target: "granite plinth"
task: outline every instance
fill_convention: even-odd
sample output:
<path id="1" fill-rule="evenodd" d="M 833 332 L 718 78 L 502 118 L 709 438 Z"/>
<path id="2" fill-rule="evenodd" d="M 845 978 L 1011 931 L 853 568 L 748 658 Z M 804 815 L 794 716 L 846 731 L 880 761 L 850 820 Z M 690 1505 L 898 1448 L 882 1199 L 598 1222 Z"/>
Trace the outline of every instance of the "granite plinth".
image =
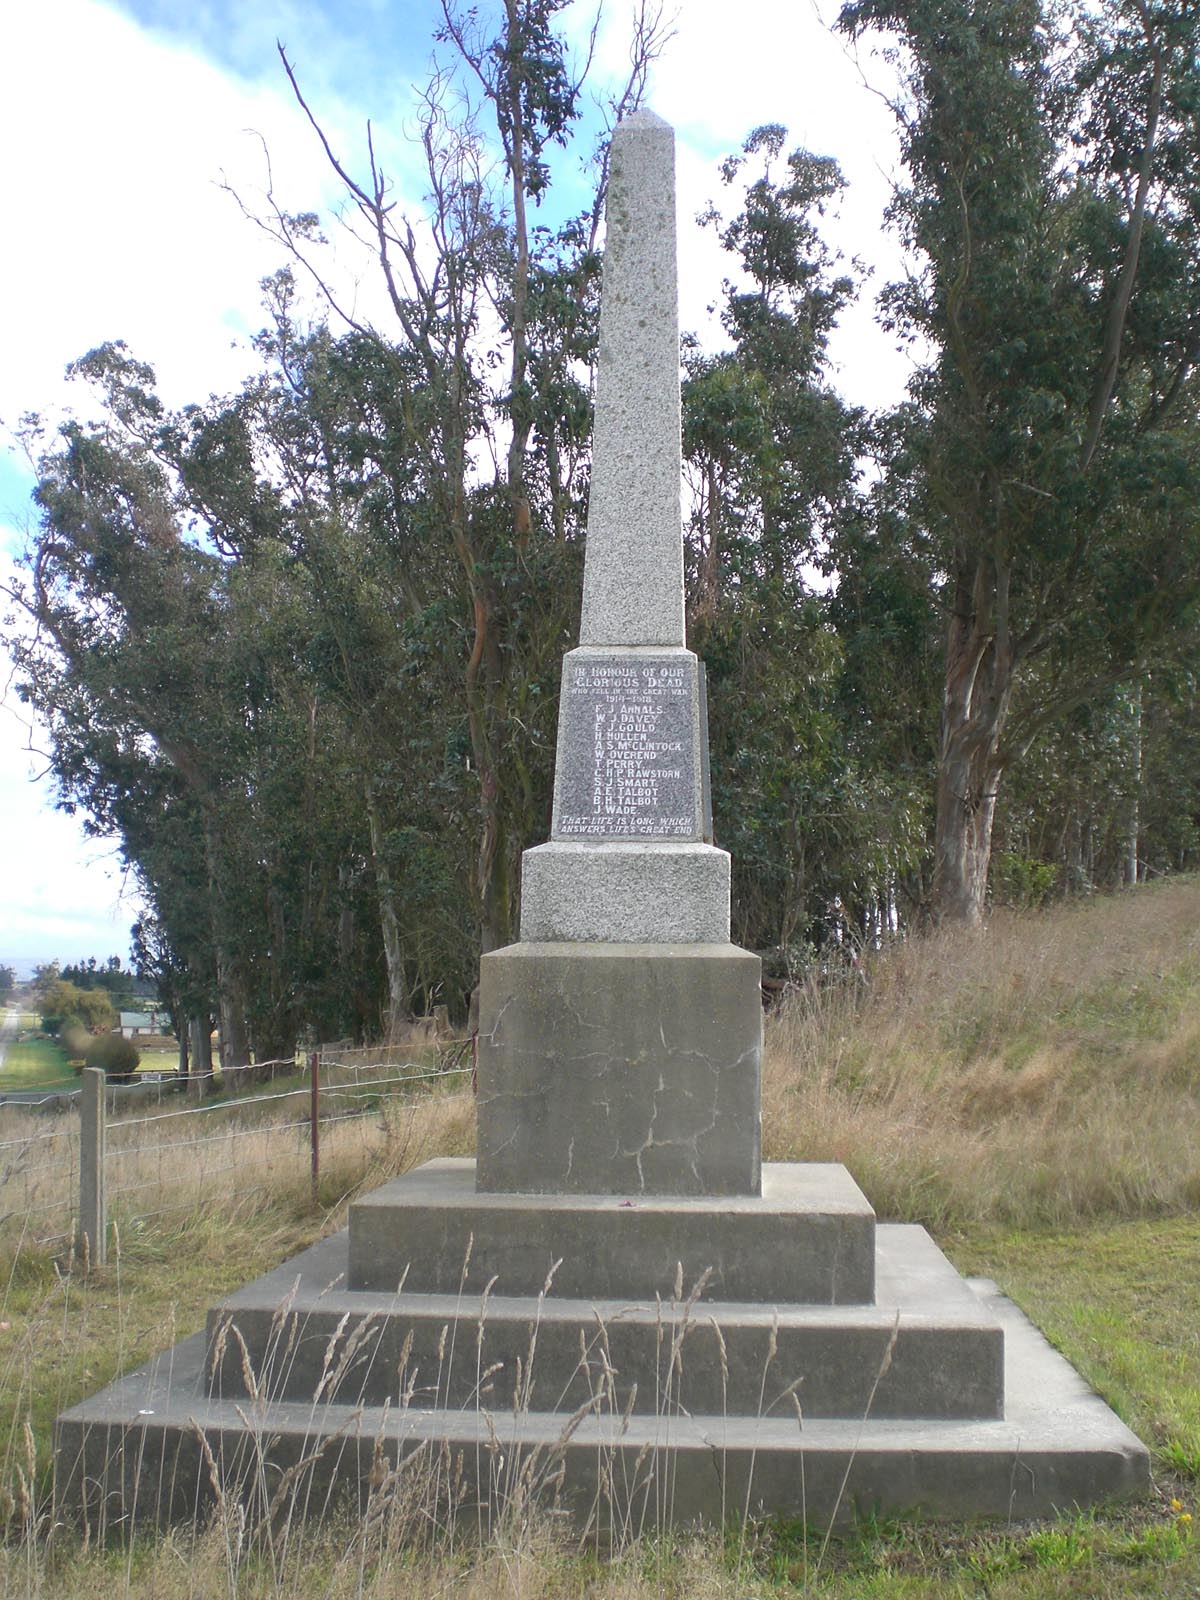
<path id="1" fill-rule="evenodd" d="M 484 955 L 481 965 L 477 1116 L 479 1188 L 523 1192 L 707 1195 L 757 1194 L 761 1159 L 760 1093 L 762 1029 L 759 958 L 730 945 L 520 944 Z"/>
<path id="2" fill-rule="evenodd" d="M 868 1304 L 874 1295 L 874 1212 L 843 1167 L 823 1164 L 774 1164 L 763 1169 L 762 1196 L 639 1196 L 480 1192 L 471 1160 L 444 1157 L 394 1180 L 351 1206 L 349 1273 L 351 1289 L 431 1293 L 480 1293 L 494 1279 L 493 1290 L 506 1295 L 539 1295 L 569 1298 L 671 1298 L 679 1270 L 689 1288 L 706 1272 L 708 1297 L 773 1303 Z"/>
<path id="3" fill-rule="evenodd" d="M 725 945 L 730 938 L 730 859 L 728 853 L 705 843 L 581 843 L 553 841 L 523 852 L 522 864 L 521 941 L 545 943 Z"/>

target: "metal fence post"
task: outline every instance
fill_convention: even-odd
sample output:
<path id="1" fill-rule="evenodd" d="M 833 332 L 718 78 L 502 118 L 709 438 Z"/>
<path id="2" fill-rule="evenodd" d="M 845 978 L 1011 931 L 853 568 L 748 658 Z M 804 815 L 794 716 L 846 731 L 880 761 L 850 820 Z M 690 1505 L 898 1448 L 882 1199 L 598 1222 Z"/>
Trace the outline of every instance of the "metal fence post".
<path id="1" fill-rule="evenodd" d="M 319 1196 L 319 1148 L 320 1142 L 319 1123 L 320 1061 L 320 1050 L 314 1050 L 309 1053 L 310 1071 L 310 1129 L 311 1151 L 311 1189 L 313 1202 L 317 1203 Z"/>
<path id="2" fill-rule="evenodd" d="M 106 1090 L 106 1075 L 102 1069 L 88 1068 L 83 1071 L 80 1104 L 80 1185 L 77 1253 L 86 1269 L 105 1265 L 106 1260 L 107 1226 L 105 1194 Z"/>

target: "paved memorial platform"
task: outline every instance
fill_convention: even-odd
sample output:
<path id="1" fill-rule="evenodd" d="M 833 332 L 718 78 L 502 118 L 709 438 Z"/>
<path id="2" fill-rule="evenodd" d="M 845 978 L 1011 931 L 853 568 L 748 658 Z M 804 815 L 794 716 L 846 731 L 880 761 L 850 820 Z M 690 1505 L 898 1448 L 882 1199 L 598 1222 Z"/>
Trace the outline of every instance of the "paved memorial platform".
<path id="1" fill-rule="evenodd" d="M 963 1281 L 921 1228 L 882 1225 L 844 1167 L 761 1163 L 761 1008 L 758 959 L 730 944 L 729 857 L 712 843 L 703 670 L 684 642 L 672 130 L 642 111 L 618 127 L 612 152 L 593 469 L 580 648 L 565 657 L 551 840 L 525 854 L 520 942 L 481 959 L 477 1161 L 433 1161 L 355 1203 L 346 1229 L 212 1308 L 206 1331 L 60 1417 L 55 1438 L 58 1510 L 107 1536 L 146 1521 L 202 1516 L 220 1494 L 260 1514 L 281 1488 L 310 1515 L 347 1496 L 363 1506 L 395 1486 L 389 1468 L 430 1469 L 472 1519 L 501 1515 L 518 1488 L 586 1525 L 630 1530 L 774 1511 L 820 1525 L 861 1512 L 1029 1517 L 1136 1492 L 1148 1482 L 1147 1451 L 992 1284 Z"/>

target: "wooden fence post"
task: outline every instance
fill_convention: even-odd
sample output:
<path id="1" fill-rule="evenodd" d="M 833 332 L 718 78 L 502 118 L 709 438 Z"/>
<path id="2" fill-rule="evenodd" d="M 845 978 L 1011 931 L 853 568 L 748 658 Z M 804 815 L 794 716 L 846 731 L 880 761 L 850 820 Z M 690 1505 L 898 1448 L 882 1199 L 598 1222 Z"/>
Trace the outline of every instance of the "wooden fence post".
<path id="1" fill-rule="evenodd" d="M 80 1187 L 78 1229 L 76 1243 L 77 1256 L 86 1270 L 106 1264 L 107 1225 L 105 1191 L 106 1075 L 102 1069 L 88 1068 L 83 1071 L 80 1104 Z"/>
<path id="2" fill-rule="evenodd" d="M 319 1166 L 320 1144 L 319 1120 L 320 1064 L 320 1050 L 312 1050 L 309 1055 L 310 1067 L 310 1130 L 311 1152 L 311 1191 L 314 1204 L 318 1202 L 319 1190 Z"/>

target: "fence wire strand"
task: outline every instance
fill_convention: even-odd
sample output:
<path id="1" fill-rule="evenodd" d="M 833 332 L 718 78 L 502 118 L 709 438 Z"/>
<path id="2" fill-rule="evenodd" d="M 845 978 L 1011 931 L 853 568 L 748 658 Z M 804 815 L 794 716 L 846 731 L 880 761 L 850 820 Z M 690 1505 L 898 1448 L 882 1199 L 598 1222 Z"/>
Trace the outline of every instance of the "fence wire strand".
<path id="1" fill-rule="evenodd" d="M 19 1147 L 24 1148 L 51 1139 L 65 1139 L 69 1141 L 77 1141 L 78 1135 L 76 1130 L 63 1130 L 50 1134 L 32 1135 L 26 1138 L 4 1141 L 0 1141 L 0 1150 Z"/>
<path id="2" fill-rule="evenodd" d="M 311 1111 L 282 1120 L 255 1111 L 309 1097 L 315 1085 L 308 1084 L 171 1110 L 122 1116 L 118 1096 L 105 1095 L 107 1199 L 110 1206 L 120 1209 L 124 1226 L 194 1207 L 198 1190 L 211 1190 L 212 1179 L 247 1170 L 246 1157 L 209 1164 L 204 1147 L 221 1144 L 228 1153 L 233 1143 L 257 1136 L 266 1146 L 257 1164 L 270 1171 L 297 1163 L 305 1152 L 305 1140 L 289 1139 L 287 1146 L 273 1143 L 283 1135 L 313 1133 Z M 71 1125 L 0 1140 L 0 1220 L 65 1214 L 73 1220 L 80 1214 L 80 1108 L 78 1091 L 68 1091 L 36 1101 L 6 1102 L 22 1112 L 43 1111 L 48 1102 L 71 1098 L 65 1111 Z M 428 1098 L 421 1094 L 404 1094 L 405 1087 L 466 1078 L 473 1072 L 469 1064 L 430 1069 L 416 1060 L 359 1062 L 320 1054 L 316 1085 L 319 1127 L 354 1121 L 365 1126 L 392 1105 L 415 1106 Z M 173 1136 L 191 1125 L 176 1126 L 185 1118 L 210 1117 L 222 1111 L 244 1120 L 185 1137 Z M 183 1150 L 200 1151 L 196 1172 L 173 1173 L 172 1158 Z M 116 1163 L 139 1157 L 151 1176 L 140 1176 L 135 1166 L 124 1183 L 116 1178 Z M 225 1205 L 257 1187 L 242 1185 L 203 1198 Z M 179 1194 L 179 1199 L 143 1211 L 134 1196 L 151 1197 Z M 58 1140 L 66 1158 L 41 1166 L 33 1157 L 44 1148 L 48 1156 Z M 39 1235 L 34 1242 L 43 1249 L 71 1239 L 71 1232 Z M 289 1060 L 255 1065 L 302 1071 L 314 1066 L 311 1055 L 303 1067 Z M 167 1079 L 159 1089 L 174 1093 L 177 1086 Z M 470 1042 L 441 1041 L 442 1048 Z"/>

